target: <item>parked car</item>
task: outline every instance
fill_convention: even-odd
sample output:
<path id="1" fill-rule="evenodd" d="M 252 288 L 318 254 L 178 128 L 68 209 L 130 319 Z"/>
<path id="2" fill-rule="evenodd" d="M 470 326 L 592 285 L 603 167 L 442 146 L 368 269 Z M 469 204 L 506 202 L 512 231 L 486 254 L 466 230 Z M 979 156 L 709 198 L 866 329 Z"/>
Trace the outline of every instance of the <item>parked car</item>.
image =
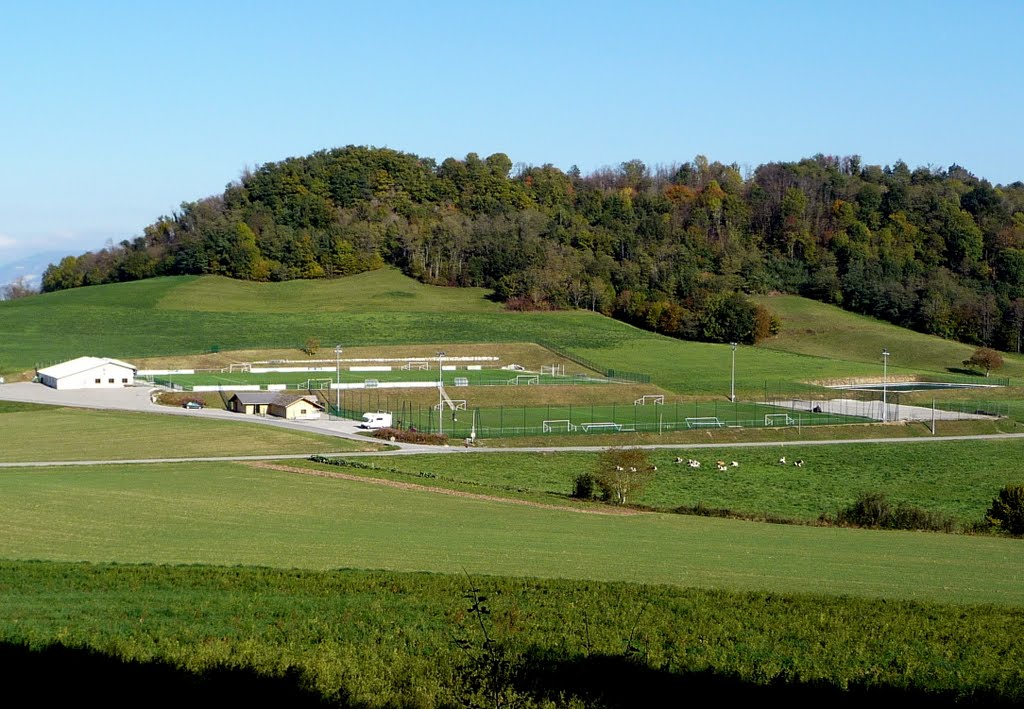
<path id="1" fill-rule="evenodd" d="M 204 408 L 202 403 L 195 401 L 186 401 L 182 406 L 186 409 L 202 409 Z"/>

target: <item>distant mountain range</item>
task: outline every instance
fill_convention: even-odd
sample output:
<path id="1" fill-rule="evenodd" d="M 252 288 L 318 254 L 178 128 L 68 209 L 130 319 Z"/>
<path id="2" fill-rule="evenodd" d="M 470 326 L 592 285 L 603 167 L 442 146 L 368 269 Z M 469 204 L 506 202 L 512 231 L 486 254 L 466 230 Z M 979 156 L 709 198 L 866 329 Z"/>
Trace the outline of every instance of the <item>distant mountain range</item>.
<path id="1" fill-rule="evenodd" d="M 8 284 L 23 276 L 27 276 L 32 286 L 39 287 L 42 275 L 49 264 L 58 262 L 68 253 L 63 251 L 48 251 L 31 254 L 6 263 L 0 263 L 0 286 Z"/>

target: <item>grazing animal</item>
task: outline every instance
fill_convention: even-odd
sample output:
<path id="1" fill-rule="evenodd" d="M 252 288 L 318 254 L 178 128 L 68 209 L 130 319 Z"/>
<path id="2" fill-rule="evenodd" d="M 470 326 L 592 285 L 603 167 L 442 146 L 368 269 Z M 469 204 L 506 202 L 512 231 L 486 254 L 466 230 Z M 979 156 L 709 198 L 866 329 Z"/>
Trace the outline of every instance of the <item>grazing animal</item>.
<path id="1" fill-rule="evenodd" d="M 700 461 L 691 459 L 689 462 L 689 466 L 692 468 L 700 468 L 701 464 L 700 465 Z"/>
<path id="2" fill-rule="evenodd" d="M 637 472 L 637 470 L 635 467 L 631 466 L 629 469 L 630 472 L 633 473 Z"/>
<path id="3" fill-rule="evenodd" d="M 805 462 L 801 459 L 797 459 L 799 460 L 794 461 L 794 466 L 799 467 L 803 467 L 804 463 Z"/>
<path id="4" fill-rule="evenodd" d="M 651 467 L 650 465 L 650 469 L 652 472 L 656 472 L 658 469 L 656 465 L 652 465 Z"/>
<path id="5" fill-rule="evenodd" d="M 723 463 L 717 466 L 718 471 L 723 472 L 727 470 L 727 466 Z"/>
<path id="6" fill-rule="evenodd" d="M 684 462 L 682 458 L 680 457 L 676 457 L 674 461 L 676 464 L 680 464 Z"/>
<path id="7" fill-rule="evenodd" d="M 786 463 L 786 459 L 783 455 L 778 461 L 780 465 L 785 465 Z"/>
<path id="8" fill-rule="evenodd" d="M 615 467 L 616 471 L 620 472 L 624 471 L 624 468 L 622 466 L 616 465 Z"/>
<path id="9" fill-rule="evenodd" d="M 715 462 L 717 466 L 725 466 L 725 461 L 721 460 L 719 460 Z"/>
<path id="10" fill-rule="evenodd" d="M 735 468 L 740 466 L 738 465 L 740 465 L 738 461 L 732 461 L 730 466 Z"/>

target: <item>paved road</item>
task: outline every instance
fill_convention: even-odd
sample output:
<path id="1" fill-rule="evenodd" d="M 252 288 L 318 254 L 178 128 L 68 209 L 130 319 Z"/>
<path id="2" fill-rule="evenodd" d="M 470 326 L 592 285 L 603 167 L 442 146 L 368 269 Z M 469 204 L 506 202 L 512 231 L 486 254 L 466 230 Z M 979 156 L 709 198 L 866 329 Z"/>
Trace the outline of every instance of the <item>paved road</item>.
<path id="1" fill-rule="evenodd" d="M 38 384 L 18 383 L 0 385 L 0 400 L 92 408 L 137 411 L 155 413 L 225 419 L 271 425 L 293 430 L 303 430 L 367 443 L 365 435 L 359 434 L 355 423 L 346 420 L 291 421 L 269 417 L 245 416 L 231 412 L 211 409 L 189 410 L 153 404 L 150 388 L 137 387 L 115 390 L 81 390 L 59 391 Z M 909 443 L 928 443 L 942 441 L 1024 439 L 1024 432 L 985 435 L 846 439 L 842 440 L 812 440 L 777 443 L 764 442 L 643 444 L 635 447 L 651 450 L 689 450 L 715 448 L 789 447 L 855 444 Z M 448 446 L 443 447 L 395 443 L 396 449 L 387 451 L 335 453 L 331 457 L 362 456 L 397 456 L 429 453 L 437 454 L 600 452 L 608 446 L 550 446 L 503 448 Z M 188 462 L 221 462 L 259 460 L 303 459 L 318 453 L 250 456 L 194 457 L 112 460 L 51 461 L 0 463 L 0 468 L 104 465 L 109 464 L 142 464 Z"/>

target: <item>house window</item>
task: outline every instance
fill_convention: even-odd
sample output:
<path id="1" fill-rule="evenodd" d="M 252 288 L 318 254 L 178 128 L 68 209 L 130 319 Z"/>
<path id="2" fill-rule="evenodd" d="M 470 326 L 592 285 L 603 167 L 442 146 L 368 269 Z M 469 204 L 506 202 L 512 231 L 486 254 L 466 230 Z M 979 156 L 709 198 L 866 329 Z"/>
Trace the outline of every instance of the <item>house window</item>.
<path id="1" fill-rule="evenodd" d="M 300 409 L 300 414 L 302 415 L 306 415 L 307 413 L 307 409 Z"/>
<path id="2" fill-rule="evenodd" d="M 95 384 L 101 384 L 101 380 L 100 378 L 96 378 L 95 380 Z"/>
<path id="3" fill-rule="evenodd" d="M 109 384 L 113 384 L 115 383 L 115 379 L 113 378 L 109 378 L 108 381 Z"/>
<path id="4" fill-rule="evenodd" d="M 122 378 L 122 384 L 126 384 L 128 383 L 128 379 L 126 378 Z"/>

